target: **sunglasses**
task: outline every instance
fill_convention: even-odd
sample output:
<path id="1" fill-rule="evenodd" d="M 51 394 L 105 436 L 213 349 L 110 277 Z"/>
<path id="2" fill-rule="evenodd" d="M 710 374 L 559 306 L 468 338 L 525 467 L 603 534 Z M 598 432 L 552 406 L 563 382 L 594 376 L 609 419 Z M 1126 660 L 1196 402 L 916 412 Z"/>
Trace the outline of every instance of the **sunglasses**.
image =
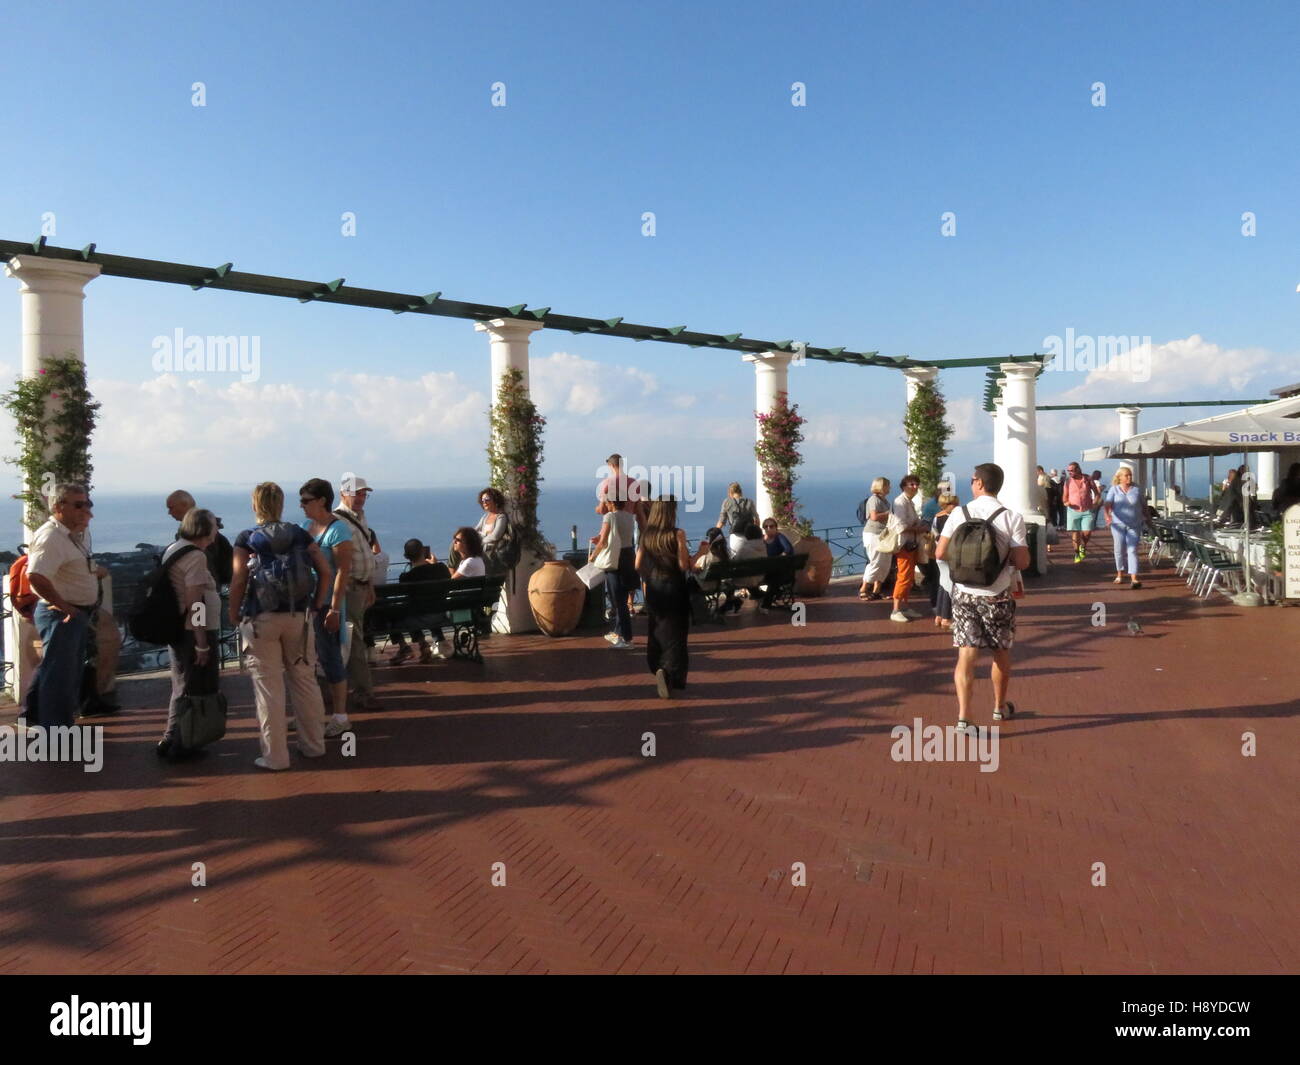
<path id="1" fill-rule="evenodd" d="M 89 500 L 82 500 L 64 504 L 74 509 L 93 509 L 94 504 Z"/>
<path id="2" fill-rule="evenodd" d="M 452 543 L 464 543 L 464 538 L 460 536 L 454 536 Z"/>
<path id="3" fill-rule="evenodd" d="M 305 506 L 324 497 L 300 497 L 299 504 Z"/>

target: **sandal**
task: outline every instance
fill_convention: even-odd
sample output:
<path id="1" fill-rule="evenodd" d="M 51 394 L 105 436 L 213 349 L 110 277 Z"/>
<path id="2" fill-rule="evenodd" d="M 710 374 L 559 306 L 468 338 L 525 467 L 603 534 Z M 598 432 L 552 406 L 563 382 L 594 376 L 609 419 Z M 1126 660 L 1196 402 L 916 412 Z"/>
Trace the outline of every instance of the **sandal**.
<path id="1" fill-rule="evenodd" d="M 865 601 L 869 601 L 871 597 L 869 592 L 865 590 L 860 590 L 858 594 L 858 599 Z"/>
<path id="2" fill-rule="evenodd" d="M 1114 578 L 1113 583 L 1118 584 L 1122 584 L 1124 581 L 1123 575 L 1118 575 Z"/>
<path id="3" fill-rule="evenodd" d="M 1142 588 L 1142 583 L 1139 581 L 1132 581 L 1130 585 L 1131 590 L 1138 590 Z"/>
<path id="4" fill-rule="evenodd" d="M 992 716 L 993 720 L 997 721 L 1013 718 L 1016 713 L 1014 703 L 1008 701 L 1003 708 L 994 710 Z"/>

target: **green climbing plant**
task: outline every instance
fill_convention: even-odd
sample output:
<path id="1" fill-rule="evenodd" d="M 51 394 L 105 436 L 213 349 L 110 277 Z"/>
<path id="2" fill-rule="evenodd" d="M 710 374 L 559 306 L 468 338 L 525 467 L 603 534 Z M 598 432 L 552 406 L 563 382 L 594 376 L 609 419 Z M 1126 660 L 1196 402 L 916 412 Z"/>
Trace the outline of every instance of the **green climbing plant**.
<path id="1" fill-rule="evenodd" d="M 806 420 L 798 414 L 798 405 L 789 405 L 787 393 L 783 391 L 777 394 L 775 406 L 770 412 L 756 412 L 759 429 L 759 439 L 755 446 L 755 454 L 762 471 L 762 481 L 774 509 L 774 516 L 781 527 L 792 530 L 803 538 L 812 535 L 812 522 L 802 515 L 800 506 L 794 493 L 795 469 L 803 461 L 798 446 L 804 439 L 801 427 Z"/>
<path id="2" fill-rule="evenodd" d="M 942 475 L 943 465 L 949 453 L 947 444 L 953 430 L 946 420 L 946 403 L 942 392 L 934 382 L 921 382 L 906 409 L 904 420 L 905 440 L 911 456 L 912 467 L 908 472 L 916 475 L 920 481 L 921 498 L 927 498 L 935 490 Z"/>
<path id="3" fill-rule="evenodd" d="M 22 490 L 13 497 L 24 501 L 25 508 L 24 521 L 29 528 L 35 528 L 49 517 L 46 496 L 56 483 L 72 481 L 82 483 L 90 488 L 93 469 L 90 457 L 90 443 L 100 407 L 87 388 L 84 362 L 70 351 L 65 357 L 44 359 L 36 375 L 19 379 L 12 390 L 0 397 L 0 403 L 14 418 L 20 453 L 4 459 L 20 471 Z"/>
<path id="4" fill-rule="evenodd" d="M 524 385 L 522 372 L 511 368 L 502 378 L 494 405 L 489 413 L 491 435 L 487 451 L 491 484 L 505 495 L 510 520 L 517 533 L 521 547 L 546 557 L 554 556 L 554 548 L 542 536 L 538 516 L 539 490 L 544 449 L 543 435 L 546 419 L 539 414 Z"/>

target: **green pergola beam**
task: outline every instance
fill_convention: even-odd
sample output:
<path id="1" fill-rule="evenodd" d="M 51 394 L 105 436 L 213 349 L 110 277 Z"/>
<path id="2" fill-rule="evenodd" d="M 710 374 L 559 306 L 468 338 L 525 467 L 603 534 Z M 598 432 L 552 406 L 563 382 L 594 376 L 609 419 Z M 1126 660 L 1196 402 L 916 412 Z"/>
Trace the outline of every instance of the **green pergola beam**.
<path id="1" fill-rule="evenodd" d="M 710 347 L 755 354 L 792 348 L 794 340 L 776 342 L 744 338 L 742 333 L 714 334 L 691 331 L 682 326 L 666 327 L 636 325 L 619 318 L 602 319 L 551 313 L 549 306 L 526 311 L 527 304 L 508 306 L 444 299 L 436 292 L 432 297 L 347 286 L 342 278 L 327 283 L 234 271 L 229 263 L 214 268 L 100 253 L 93 243 L 80 250 L 52 247 L 42 237 L 33 242 L 0 240 L 0 262 L 21 255 L 38 255 L 44 258 L 91 262 L 100 266 L 103 275 L 189 286 L 196 289 L 216 289 L 296 299 L 302 302 L 328 303 L 485 322 L 525 315 L 544 322 L 544 328 L 698 347 Z M 981 358 L 921 359 L 808 345 L 802 352 L 808 359 L 864 366 L 880 366 L 900 369 L 925 367 L 956 368 L 994 365 L 1006 362 L 1042 362 L 1041 354 Z"/>
<path id="2" fill-rule="evenodd" d="M 1150 408 L 1231 406 L 1243 407 L 1275 402 L 1268 399 L 1240 399 L 1224 400 L 1220 399 L 1205 401 L 1176 401 L 1091 404 L 1057 405 L 1037 405 L 1036 411 L 1084 410 L 1097 409 L 1113 410 L 1119 408 L 1128 407 L 1144 409 Z"/>

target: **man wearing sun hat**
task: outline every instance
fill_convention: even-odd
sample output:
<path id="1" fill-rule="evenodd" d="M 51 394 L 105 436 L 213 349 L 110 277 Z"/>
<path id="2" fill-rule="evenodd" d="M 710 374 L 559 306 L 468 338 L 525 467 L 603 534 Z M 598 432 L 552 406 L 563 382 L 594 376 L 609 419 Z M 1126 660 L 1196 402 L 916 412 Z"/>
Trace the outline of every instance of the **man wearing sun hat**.
<path id="1" fill-rule="evenodd" d="M 376 709 L 379 705 L 373 694 L 373 684 L 363 635 L 365 615 L 375 600 L 374 583 L 383 581 L 386 574 L 377 573 L 375 557 L 379 550 L 378 540 L 369 526 L 364 513 L 367 500 L 373 490 L 365 479 L 349 472 L 344 474 L 340 480 L 341 505 L 333 511 L 334 515 L 345 522 L 352 532 L 352 566 L 350 586 L 346 594 L 347 617 L 351 632 L 348 653 L 348 677 L 351 700 L 358 709 Z"/>

